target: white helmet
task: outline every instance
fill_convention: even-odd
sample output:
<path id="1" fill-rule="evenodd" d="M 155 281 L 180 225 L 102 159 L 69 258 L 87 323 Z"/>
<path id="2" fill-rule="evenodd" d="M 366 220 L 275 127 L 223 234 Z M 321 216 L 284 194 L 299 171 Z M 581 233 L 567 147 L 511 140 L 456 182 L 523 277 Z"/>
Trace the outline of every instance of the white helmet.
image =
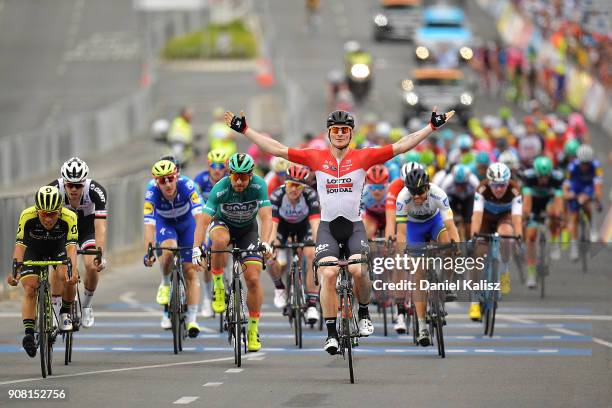
<path id="1" fill-rule="evenodd" d="M 413 170 L 418 168 L 423 169 L 423 166 L 419 163 L 413 161 L 403 164 L 400 170 L 400 176 L 401 180 L 405 180 L 407 174 L 411 172 Z"/>
<path id="2" fill-rule="evenodd" d="M 89 174 L 89 169 L 86 163 L 77 157 L 72 157 L 63 164 L 61 168 L 61 175 L 64 180 L 68 182 L 75 183 L 83 183 Z"/>
<path id="3" fill-rule="evenodd" d="M 577 157 L 579 161 L 583 163 L 592 161 L 594 155 L 592 147 L 590 145 L 584 144 L 579 147 L 577 153 Z"/>
<path id="4" fill-rule="evenodd" d="M 511 151 L 508 150 L 503 152 L 499 155 L 498 160 L 499 162 L 504 164 L 510 168 L 512 170 L 516 170 L 518 169 L 520 165 L 518 157 Z"/>
<path id="5" fill-rule="evenodd" d="M 510 170 L 506 165 L 502 163 L 497 162 L 493 163 L 488 167 L 486 175 L 488 180 L 492 183 L 508 183 L 511 175 Z"/>

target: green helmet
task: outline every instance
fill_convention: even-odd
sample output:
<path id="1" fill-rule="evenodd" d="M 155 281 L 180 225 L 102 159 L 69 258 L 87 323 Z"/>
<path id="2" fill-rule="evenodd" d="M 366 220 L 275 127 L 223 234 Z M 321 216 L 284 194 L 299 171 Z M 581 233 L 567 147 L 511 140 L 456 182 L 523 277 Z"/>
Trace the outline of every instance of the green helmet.
<path id="1" fill-rule="evenodd" d="M 408 152 L 404 155 L 405 162 L 415 162 L 419 163 L 421 159 L 421 156 L 419 152 L 413 150 Z"/>
<path id="2" fill-rule="evenodd" d="M 552 172 L 553 168 L 553 164 L 550 158 L 546 156 L 538 156 L 534 161 L 533 167 L 535 172 L 537 176 L 541 177 L 545 177 L 549 176 Z"/>
<path id="3" fill-rule="evenodd" d="M 245 153 L 235 153 L 230 157 L 229 162 L 229 168 L 231 172 L 238 173 L 251 173 L 253 170 L 255 165 L 253 160 L 251 156 Z"/>
<path id="4" fill-rule="evenodd" d="M 502 119 L 508 119 L 512 117 L 512 111 L 509 107 L 505 106 L 502 106 L 499 110 L 499 117 Z"/>
<path id="5" fill-rule="evenodd" d="M 565 143 L 564 148 L 564 152 L 565 156 L 576 156 L 578 148 L 579 148 L 580 144 L 577 139 L 570 139 Z"/>
<path id="6" fill-rule="evenodd" d="M 421 163 L 426 166 L 430 165 L 434 162 L 435 156 L 435 154 L 430 150 L 426 150 L 421 153 Z"/>

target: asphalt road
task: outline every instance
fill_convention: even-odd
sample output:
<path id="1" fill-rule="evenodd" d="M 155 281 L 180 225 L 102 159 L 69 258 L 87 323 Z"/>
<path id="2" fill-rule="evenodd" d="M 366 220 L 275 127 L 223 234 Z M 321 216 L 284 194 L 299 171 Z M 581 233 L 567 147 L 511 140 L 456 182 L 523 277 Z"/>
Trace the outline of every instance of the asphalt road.
<path id="1" fill-rule="evenodd" d="M 520 285 L 516 272 L 512 277 L 513 292 L 500 305 L 495 338 L 482 338 L 480 325 L 467 320 L 465 304 L 448 305 L 450 314 L 445 332 L 448 354 L 444 360 L 438 358 L 433 348 L 416 348 L 407 337 L 382 336 L 381 316 L 374 315 L 376 335 L 362 340 L 356 354 L 356 386 L 349 385 L 347 363 L 321 351 L 324 335 L 316 330 L 305 330 L 305 349 L 297 350 L 292 342 L 290 325 L 271 304 L 271 280 L 261 277 L 267 292 L 261 326 L 263 351 L 247 355 L 241 371 L 234 370 L 232 352 L 223 336 L 217 332 L 218 322 L 211 319 L 204 322 L 205 329 L 198 340 L 188 340 L 184 354 L 173 356 L 170 332 L 160 330 L 158 308 L 153 302 L 159 276 L 157 269 L 147 270 L 136 263 L 115 266 L 103 276 L 95 299 L 96 327 L 77 333 L 73 365 L 64 367 L 56 354 L 55 375 L 46 381 L 41 380 L 38 360 L 30 360 L 19 346 L 22 330 L 18 304 L 7 302 L 0 303 L 0 401 L 6 402 L 9 388 L 67 387 L 72 406 L 86 402 L 92 406 L 166 406 L 176 403 L 211 406 L 370 406 L 374 404 L 471 407 L 498 406 L 577 406 L 608 407 L 612 398 L 611 358 L 612 354 L 612 278 L 608 266 L 612 260 L 609 248 L 602 248 L 590 260 L 592 268 L 585 276 L 565 258 L 554 266 L 544 301 Z M 256 2 L 268 39 L 274 42 L 270 50 L 279 78 L 295 88 L 286 106 L 291 115 L 299 114 L 294 133 L 283 135 L 287 141 L 298 140 L 304 131 L 322 130 L 326 112 L 324 78 L 329 69 L 340 66 L 343 39 L 356 38 L 373 51 L 381 69 L 369 107 L 391 121 L 399 120 L 398 83 L 412 67 L 412 51 L 410 44 L 393 43 L 372 47 L 368 13 L 347 0 L 323 4 L 323 24 L 318 35 L 307 35 L 303 29 L 302 9 L 281 0 Z M 236 111 L 244 107 L 248 115 L 263 95 L 253 82 L 252 74 L 196 72 L 189 74 L 163 69 L 160 115 L 169 115 L 186 102 L 195 105 L 198 123 L 220 103 Z M 469 10 L 473 26 L 491 32 L 491 23 L 484 14 Z M 477 99 L 477 112 L 496 112 L 501 103 L 493 99 Z M 607 147 L 609 142 L 597 128 L 593 130 L 596 146 Z M 263 94 L 280 99 L 278 86 Z M 22 401 L 8 406 L 30 406 Z M 56 350 L 60 354 L 63 346 L 59 340 Z M 343 12 L 351 16 L 342 23 Z"/>
<path id="2" fill-rule="evenodd" d="M 0 6 L 0 121 L 0 137 L 8 136 L 35 129 L 76 113 L 87 112 L 116 101 L 139 87 L 141 70 L 141 46 L 138 34 L 137 14 L 133 11 L 131 2 L 120 0 L 60 0 L 56 1 L 2 0 Z"/>

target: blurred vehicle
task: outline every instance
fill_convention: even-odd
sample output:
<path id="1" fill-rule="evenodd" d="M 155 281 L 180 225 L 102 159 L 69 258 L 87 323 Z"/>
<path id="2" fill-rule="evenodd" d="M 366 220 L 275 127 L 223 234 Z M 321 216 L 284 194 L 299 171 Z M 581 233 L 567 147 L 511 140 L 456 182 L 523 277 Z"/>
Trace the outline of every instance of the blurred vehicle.
<path id="1" fill-rule="evenodd" d="M 470 89 L 462 71 L 458 69 L 422 68 L 413 70 L 412 78 L 402 81 L 402 122 L 407 125 L 411 119 L 429 115 L 435 105 L 439 111 L 449 111 L 454 109 L 461 120 L 465 125 L 472 114 L 472 107 L 474 100 L 474 96 Z"/>
<path id="2" fill-rule="evenodd" d="M 372 58 L 371 54 L 361 48 L 360 44 L 355 41 L 349 41 L 344 45 L 345 54 L 344 58 L 345 62 L 345 68 L 346 82 L 351 93 L 356 103 L 360 103 L 368 96 L 372 83 Z"/>
<path id="3" fill-rule="evenodd" d="M 413 41 L 416 29 L 421 25 L 422 15 L 422 0 L 380 0 L 379 6 L 375 9 L 373 17 L 373 34 L 375 41 L 381 41 L 391 39 L 404 40 Z"/>
<path id="4" fill-rule="evenodd" d="M 474 54 L 471 47 L 473 39 L 471 30 L 467 27 L 463 10 L 457 7 L 442 5 L 436 5 L 425 9 L 423 15 L 423 25 L 415 32 L 415 55 L 418 63 L 434 63 L 440 66 L 449 68 L 457 66 L 460 62 L 466 62 L 472 59 Z"/>

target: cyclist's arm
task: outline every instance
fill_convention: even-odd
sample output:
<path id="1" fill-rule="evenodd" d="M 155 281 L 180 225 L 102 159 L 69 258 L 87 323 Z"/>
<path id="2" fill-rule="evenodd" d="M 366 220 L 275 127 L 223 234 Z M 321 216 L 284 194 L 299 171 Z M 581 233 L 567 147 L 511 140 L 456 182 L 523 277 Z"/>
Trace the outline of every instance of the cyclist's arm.
<path id="1" fill-rule="evenodd" d="M 397 225 L 397 241 L 402 243 L 406 243 L 406 225 L 408 217 L 408 212 L 406 204 L 405 199 L 408 194 L 406 188 L 403 188 L 399 194 L 397 198 L 396 207 L 396 212 L 395 217 Z"/>
<path id="2" fill-rule="evenodd" d="M 422 141 L 428 137 L 433 131 L 433 130 L 429 124 L 427 126 L 420 130 L 410 134 L 404 136 L 396 142 L 392 144 L 393 150 L 393 156 L 404 153 L 418 145 Z"/>
<path id="3" fill-rule="evenodd" d="M 23 262 L 25 253 L 27 247 L 22 243 L 16 243 L 15 246 L 13 254 L 13 259 L 15 259 L 19 262 Z"/>
<path id="4" fill-rule="evenodd" d="M 531 212 L 532 208 L 532 198 L 531 189 L 528 187 L 523 187 L 522 191 L 523 197 L 523 207 L 522 213 L 525 218 L 529 218 L 528 217 Z"/>
<path id="5" fill-rule="evenodd" d="M 444 220 L 444 224 L 449 234 L 450 239 L 456 243 L 460 242 L 459 234 L 456 226 L 452 217 L 451 219 Z"/>
<path id="6" fill-rule="evenodd" d="M 272 229 L 272 210 L 270 206 L 260 207 L 258 211 L 258 215 L 261 221 L 261 232 L 260 236 L 262 240 L 269 243 L 270 241 Z"/>
<path id="7" fill-rule="evenodd" d="M 459 234 L 453 219 L 454 218 L 452 209 L 451 209 L 449 204 L 449 200 L 445 192 L 440 188 L 434 185 L 431 189 L 439 198 L 436 202 L 445 226 L 448 231 L 451 240 L 455 242 L 459 242 Z"/>
<path id="8" fill-rule="evenodd" d="M 272 226 L 271 231 L 269 237 L 263 237 L 265 241 L 271 243 L 275 242 L 277 236 L 279 221 L 273 217 L 272 220 Z"/>
<path id="9" fill-rule="evenodd" d="M 316 242 L 316 240 L 318 229 L 320 222 L 320 217 L 314 218 L 310 218 L 309 221 L 311 227 L 312 235 L 313 242 Z"/>
<path id="10" fill-rule="evenodd" d="M 70 242 L 72 243 L 67 243 L 66 248 L 67 255 L 68 259 L 70 259 L 72 266 L 73 281 L 78 276 L 77 265 L 77 244 L 74 242 Z"/>
<path id="11" fill-rule="evenodd" d="M 200 214 L 201 218 L 199 222 L 201 226 L 198 230 L 197 225 L 196 223 L 196 231 L 194 235 L 194 241 L 193 248 L 201 246 L 204 241 L 206 233 L 210 224 L 213 219 L 211 215 L 206 212 L 202 212 L 204 213 Z M 196 222 L 198 222 L 196 218 Z"/>
<path id="12" fill-rule="evenodd" d="M 289 148 L 278 141 L 258 132 L 253 129 L 249 127 L 244 134 L 249 140 L 255 144 L 262 150 L 267 153 L 271 154 L 275 156 L 284 158 L 288 160 L 288 150 Z"/>
<path id="13" fill-rule="evenodd" d="M 396 218 L 395 209 L 386 208 L 385 211 L 386 224 L 385 229 L 385 236 L 386 238 L 395 237 L 396 235 Z"/>
<path id="14" fill-rule="evenodd" d="M 484 210 L 484 199 L 481 194 L 475 193 L 474 201 L 473 206 L 473 212 L 472 216 L 471 231 L 472 235 L 479 233 L 481 228 Z"/>
<path id="15" fill-rule="evenodd" d="M 514 230 L 514 234 L 523 237 L 523 232 L 522 215 L 523 207 L 522 196 L 519 195 L 514 198 L 512 202 L 512 208 L 511 212 L 512 216 L 512 222 Z"/>
<path id="16" fill-rule="evenodd" d="M 156 220 L 155 217 L 155 207 L 152 201 L 146 200 L 145 199 L 143 212 L 144 216 L 144 242 L 145 252 L 148 251 L 148 244 L 155 245 Z M 149 194 L 149 192 L 146 193 Z"/>
<path id="17" fill-rule="evenodd" d="M 104 252 L 106 245 L 106 238 L 107 222 L 106 218 L 96 218 L 94 221 L 95 236 L 96 246 L 100 248 Z"/>

